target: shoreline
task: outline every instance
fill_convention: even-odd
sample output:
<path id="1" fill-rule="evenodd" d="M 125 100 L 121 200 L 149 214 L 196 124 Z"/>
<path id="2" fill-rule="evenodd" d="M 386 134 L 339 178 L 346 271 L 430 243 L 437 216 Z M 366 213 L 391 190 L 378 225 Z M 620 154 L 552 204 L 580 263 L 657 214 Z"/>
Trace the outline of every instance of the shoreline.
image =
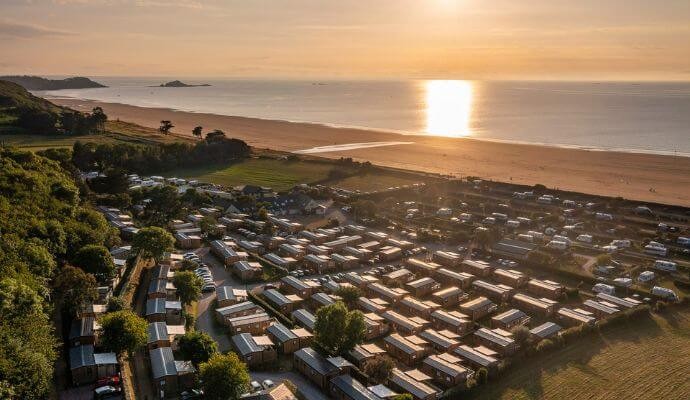
<path id="1" fill-rule="evenodd" d="M 510 183 L 533 185 L 538 183 L 564 190 L 661 203 L 690 206 L 690 157 L 678 155 L 667 155 L 558 147 L 470 138 L 456 138 L 421 135 L 402 135 L 394 132 L 330 126 L 322 124 L 293 122 L 173 110 L 165 108 L 152 108 L 69 98 L 52 98 L 53 102 L 83 111 L 89 111 L 96 106 L 102 107 L 110 119 L 118 119 L 157 129 L 160 120 L 171 120 L 175 126 L 171 132 L 189 137 L 194 126 L 201 125 L 205 131 L 221 129 L 229 136 L 244 140 L 252 146 L 290 152 L 325 147 L 346 148 L 340 151 L 320 152 L 314 155 L 330 158 L 351 157 L 356 160 L 397 168 L 459 176 L 472 176 Z M 351 145 L 375 142 L 402 142 L 403 140 L 414 143 L 371 147 Z"/>
<path id="2" fill-rule="evenodd" d="M 76 97 L 48 95 L 42 97 L 59 104 L 63 102 L 71 103 L 77 101 L 90 103 L 105 104 L 120 106 L 135 107 L 143 109 L 157 109 L 180 113 L 184 113 L 222 117 L 235 118 L 295 124 L 304 124 L 336 129 L 349 129 L 386 134 L 394 134 L 405 137 L 415 136 L 457 139 L 508 144 L 536 146 L 554 148 L 601 152 L 610 152 L 636 154 L 646 154 L 690 158 L 690 152 L 683 152 L 667 150 L 656 150 L 620 147 L 610 148 L 583 145 L 539 142 L 490 138 L 483 138 L 468 136 L 459 137 L 447 136 L 437 136 L 419 132 L 341 124 L 297 120 L 279 119 L 272 119 L 253 116 L 248 116 L 221 114 L 216 113 L 172 108 L 172 107 L 136 105 L 118 102 L 109 102 Z M 310 150 L 309 147 L 298 151 Z"/>

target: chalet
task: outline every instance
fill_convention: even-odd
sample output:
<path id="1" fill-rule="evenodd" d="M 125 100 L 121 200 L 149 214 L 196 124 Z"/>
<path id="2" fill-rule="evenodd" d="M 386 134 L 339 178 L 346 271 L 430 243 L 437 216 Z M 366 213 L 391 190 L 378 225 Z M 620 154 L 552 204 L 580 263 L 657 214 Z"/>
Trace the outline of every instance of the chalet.
<path id="1" fill-rule="evenodd" d="M 192 387 L 195 382 L 195 369 L 190 361 L 178 361 L 174 359 L 173 352 L 170 347 L 160 347 L 155 349 L 149 350 L 149 356 L 153 383 L 158 393 L 163 393 L 165 397 L 175 397 L 179 392 Z"/>
<path id="2" fill-rule="evenodd" d="M 242 400 L 299 400 L 296 396 L 286 384 L 287 383 L 283 382 L 275 386 L 249 394 L 244 394 L 241 396 Z"/>
<path id="3" fill-rule="evenodd" d="M 409 366 L 412 366 L 421 361 L 428 351 L 420 342 L 420 338 L 413 335 L 405 337 L 395 333 L 388 336 L 384 339 L 384 346 L 388 354 L 396 359 Z"/>
<path id="4" fill-rule="evenodd" d="M 515 270 L 495 269 L 493 272 L 493 276 L 496 281 L 502 284 L 510 286 L 514 288 L 518 288 L 525 285 L 530 278 L 521 272 Z"/>
<path id="5" fill-rule="evenodd" d="M 310 299 L 310 303 L 312 310 L 318 310 L 319 308 L 333 304 L 340 298 L 338 297 L 329 295 L 323 292 L 319 292 L 312 295 Z"/>
<path id="6" fill-rule="evenodd" d="M 94 346 L 89 344 L 72 347 L 69 350 L 69 364 L 73 385 L 78 386 L 95 382 L 97 379 L 118 374 L 117 373 L 119 365 L 115 353 L 94 353 Z"/>
<path id="7" fill-rule="evenodd" d="M 248 333 L 243 333 L 232 336 L 231 340 L 233 348 L 237 353 L 241 360 L 250 367 L 269 363 L 275 361 L 277 358 L 277 353 L 275 349 L 274 344 L 268 336 L 254 336 Z"/>
<path id="8" fill-rule="evenodd" d="M 527 284 L 527 290 L 531 293 L 540 296 L 548 298 L 554 300 L 558 300 L 562 295 L 564 291 L 564 286 L 554 281 L 546 280 L 530 279 Z"/>
<path id="9" fill-rule="evenodd" d="M 396 368 L 393 369 L 389 378 L 389 382 L 392 386 L 394 388 L 404 393 L 409 393 L 412 395 L 414 400 L 435 400 L 442 394 L 439 390 L 421 381 L 420 378 L 426 381 L 431 378 L 416 370 L 404 372 Z"/>
<path id="10" fill-rule="evenodd" d="M 372 283 L 367 286 L 367 288 L 371 296 L 376 296 L 381 298 L 389 303 L 394 304 L 398 302 L 408 294 L 408 292 L 402 289 L 396 288 L 391 288 L 378 283 Z"/>
<path id="11" fill-rule="evenodd" d="M 197 248 L 201 247 L 202 243 L 202 238 L 198 235 L 181 232 L 178 231 L 174 236 L 177 242 L 178 247 L 185 249 L 190 249 Z"/>
<path id="12" fill-rule="evenodd" d="M 333 269 L 334 265 L 333 260 L 329 256 L 323 255 L 308 254 L 303 258 L 305 268 L 306 268 L 319 274 L 322 274 L 326 271 Z"/>
<path id="13" fill-rule="evenodd" d="M 236 289 L 231 286 L 218 286 L 216 289 L 216 299 L 218 308 L 221 308 L 246 301 L 247 301 L 248 297 L 247 291 L 242 289 Z"/>
<path id="14" fill-rule="evenodd" d="M 380 314 L 387 310 L 389 306 L 389 303 L 379 298 L 374 298 L 360 297 L 358 300 L 358 308 L 365 312 L 370 312 Z"/>
<path id="15" fill-rule="evenodd" d="M 405 296 L 397 305 L 397 309 L 403 313 L 407 315 L 413 316 L 417 315 L 425 318 L 429 318 L 430 314 L 442 307 L 440 305 L 431 301 L 421 301 L 411 296 Z"/>
<path id="16" fill-rule="evenodd" d="M 463 256 L 457 253 L 452 252 L 448 251 L 435 251 L 432 257 L 433 261 L 439 264 L 444 266 L 453 268 L 458 266 L 463 259 Z"/>
<path id="17" fill-rule="evenodd" d="M 271 317 L 263 311 L 259 313 L 253 314 L 226 319 L 230 333 L 234 335 L 242 333 L 250 333 L 254 335 L 259 335 L 263 334 L 273 321 Z"/>
<path id="18" fill-rule="evenodd" d="M 374 252 L 378 251 L 382 246 L 381 242 L 377 241 L 370 241 L 362 243 L 361 243 L 357 245 L 357 249 L 358 248 Z"/>
<path id="19" fill-rule="evenodd" d="M 246 301 L 215 309 L 215 314 L 218 321 L 224 325 L 228 325 L 228 320 L 236 317 L 250 315 L 259 313 L 264 312 L 263 308 L 250 301 Z"/>
<path id="20" fill-rule="evenodd" d="M 284 243 L 279 246 L 279 254 L 283 256 L 290 257 L 295 258 L 293 259 L 299 260 L 303 258 L 306 254 L 306 249 L 302 246 L 288 243 Z"/>
<path id="21" fill-rule="evenodd" d="M 176 338 L 185 334 L 185 325 L 168 325 L 164 322 L 155 322 L 153 323 L 149 323 L 148 328 L 148 332 L 147 349 L 150 350 L 160 347 L 173 347 L 173 343 Z"/>
<path id="22" fill-rule="evenodd" d="M 441 286 L 438 282 L 433 279 L 429 277 L 422 277 L 424 278 L 414 280 L 409 282 L 405 284 L 405 288 L 415 297 L 423 298 L 434 291 L 438 290 Z"/>
<path id="23" fill-rule="evenodd" d="M 427 321 L 419 317 L 408 318 L 392 310 L 389 310 L 382 313 L 381 315 L 395 331 L 407 334 L 416 334 L 427 328 L 431 324 Z"/>
<path id="24" fill-rule="evenodd" d="M 366 232 L 367 228 L 365 226 L 349 224 L 344 227 L 344 230 L 346 234 L 353 235 L 362 235 Z"/>
<path id="25" fill-rule="evenodd" d="M 496 311 L 497 305 L 485 297 L 478 297 L 474 299 L 464 303 L 460 305 L 460 311 L 467 315 L 474 321 L 476 321 Z"/>
<path id="26" fill-rule="evenodd" d="M 372 344 L 364 344 L 356 345 L 354 349 L 349 352 L 349 354 L 356 363 L 356 364 L 361 370 L 366 363 L 372 360 L 385 356 L 387 352 L 376 344 L 370 343 Z"/>
<path id="27" fill-rule="evenodd" d="M 236 262 L 240 261 L 240 257 L 234 249 L 227 245 L 224 241 L 220 240 L 215 240 L 210 243 L 211 252 L 222 261 L 225 266 L 229 266 Z"/>
<path id="28" fill-rule="evenodd" d="M 614 304 L 617 308 L 621 308 L 628 309 L 636 307 L 642 304 L 640 301 L 632 298 L 622 298 L 604 293 L 597 293 L 597 300 L 606 302 Z"/>
<path id="29" fill-rule="evenodd" d="M 263 244 L 257 241 L 240 240 L 238 243 L 241 248 L 250 253 L 257 254 L 261 254 L 265 253 L 265 249 Z"/>
<path id="30" fill-rule="evenodd" d="M 337 269 L 342 270 L 351 269 L 359 267 L 360 263 L 359 259 L 351 255 L 332 254 L 331 257 Z"/>
<path id="31" fill-rule="evenodd" d="M 558 303 L 550 299 L 542 298 L 538 299 L 521 293 L 518 293 L 513 296 L 513 303 L 519 308 L 531 313 L 535 313 L 544 316 L 549 316 L 553 314 L 555 306 Z"/>
<path id="32" fill-rule="evenodd" d="M 181 323 L 182 317 L 182 304 L 178 301 L 170 301 L 160 298 L 147 300 L 145 315 L 148 322 L 166 322 L 172 324 L 177 324 Z"/>
<path id="33" fill-rule="evenodd" d="M 523 312 L 517 309 L 511 309 L 494 316 L 491 320 L 491 328 L 500 328 L 505 330 L 509 330 L 516 326 L 528 324 L 531 318 Z"/>
<path id="34" fill-rule="evenodd" d="M 553 337 L 559 335 L 562 328 L 558 325 L 552 322 L 546 322 L 530 330 L 530 337 L 533 341 L 537 341 Z"/>
<path id="35" fill-rule="evenodd" d="M 413 258 L 409 258 L 405 264 L 406 268 L 422 276 L 433 276 L 438 269 L 441 268 L 441 265 L 434 262 L 428 262 Z"/>
<path id="36" fill-rule="evenodd" d="M 507 239 L 503 239 L 492 245 L 491 249 L 492 253 L 498 255 L 520 260 L 526 260 L 528 256 L 537 246 L 532 243 L 517 240 Z"/>
<path id="37" fill-rule="evenodd" d="M 306 254 L 312 254 L 322 256 L 327 256 L 333 253 L 333 249 L 324 245 L 320 245 L 310 244 L 306 246 L 305 251 L 306 249 Z"/>
<path id="38" fill-rule="evenodd" d="M 315 232 L 326 236 L 328 241 L 329 240 L 333 240 L 337 238 L 337 236 L 341 234 L 343 232 L 338 228 L 316 228 Z"/>
<path id="39" fill-rule="evenodd" d="M 296 335 L 299 341 L 299 348 L 309 347 L 313 340 L 314 335 L 306 329 L 302 328 L 293 328 L 291 330 L 294 335 Z"/>
<path id="40" fill-rule="evenodd" d="M 343 367 L 337 358 L 325 358 L 310 347 L 306 347 L 294 352 L 293 361 L 293 365 L 299 372 L 310 380 L 321 389 L 326 389 L 331 379 L 343 373 L 349 367 Z"/>
<path id="41" fill-rule="evenodd" d="M 77 312 L 76 318 L 80 319 L 88 317 L 96 318 L 101 315 L 107 311 L 107 305 L 103 304 L 95 304 L 90 302 L 83 305 Z"/>
<path id="42" fill-rule="evenodd" d="M 345 247 L 350 246 L 355 246 L 362 242 L 362 237 L 358 235 L 354 235 L 352 236 L 343 236 L 331 241 L 323 243 L 323 245 L 328 247 L 334 250 L 334 251 L 338 251 Z"/>
<path id="43" fill-rule="evenodd" d="M 340 375 L 331 379 L 329 389 L 330 397 L 339 400 L 380 400 L 379 398 L 360 382 L 349 375 Z"/>
<path id="44" fill-rule="evenodd" d="M 474 332 L 473 337 L 477 343 L 488 347 L 505 356 L 513 354 L 518 348 L 517 342 L 513 339 L 511 333 L 500 329 L 496 329 L 490 330 L 486 328 L 481 328 Z"/>
<path id="45" fill-rule="evenodd" d="M 409 250 L 415 247 L 415 243 L 405 240 L 400 240 L 392 238 L 387 238 L 389 239 L 385 240 L 385 244 L 390 246 L 397 247 L 404 251 Z"/>
<path id="46" fill-rule="evenodd" d="M 383 275 L 382 280 L 386 285 L 390 285 L 395 284 L 401 286 L 409 282 L 414 279 L 414 274 L 405 268 L 402 268 Z"/>
<path id="47" fill-rule="evenodd" d="M 365 313 L 364 315 L 366 326 L 367 332 L 366 330 L 365 340 L 370 340 L 378 337 L 388 332 L 388 326 L 387 322 L 384 318 L 377 314 L 373 313 Z"/>
<path id="48" fill-rule="evenodd" d="M 150 281 L 147 293 L 147 298 L 148 300 L 159 298 L 164 299 L 168 299 L 168 291 L 167 287 L 169 282 L 167 279 L 154 279 Z M 172 288 L 172 293 L 173 297 L 169 300 L 175 300 L 174 296 L 176 292 L 174 286 Z"/>
<path id="49" fill-rule="evenodd" d="M 85 345 L 97 345 L 97 333 L 100 329 L 100 326 L 94 317 L 86 317 L 79 319 L 74 319 L 72 322 L 69 335 L 70 346 L 75 347 Z"/>
<path id="50" fill-rule="evenodd" d="M 464 290 L 466 290 L 471 286 L 472 282 L 475 278 L 474 275 L 463 272 L 457 272 L 444 268 L 440 268 L 435 271 L 435 278 L 437 281 L 459 287 Z"/>
<path id="51" fill-rule="evenodd" d="M 389 235 L 384 232 L 370 231 L 369 231 L 365 233 L 365 237 L 369 238 L 368 239 L 377 241 L 382 242 L 386 240 L 389 236 Z"/>
<path id="52" fill-rule="evenodd" d="M 310 242 L 318 245 L 323 243 L 328 240 L 330 240 L 328 236 L 322 233 L 319 233 L 306 230 L 301 230 L 303 231 L 299 232 L 299 237 L 302 237 L 306 239 Z"/>
<path id="53" fill-rule="evenodd" d="M 342 249 L 342 253 L 345 255 L 349 255 L 354 257 L 361 261 L 365 261 L 370 259 L 374 256 L 374 252 L 370 250 L 362 248 L 357 247 L 353 247 L 347 246 Z"/>
<path id="54" fill-rule="evenodd" d="M 275 289 L 270 289 L 262 292 L 262 296 L 277 310 L 284 314 L 289 313 L 297 307 L 301 303 L 303 299 L 296 295 L 284 295 Z"/>
<path id="55" fill-rule="evenodd" d="M 433 349 L 439 352 L 448 352 L 458 347 L 460 343 L 459 340 L 460 336 L 448 330 L 442 330 L 426 329 L 419 334 L 419 337 L 423 339 L 429 343 Z"/>
<path id="56" fill-rule="evenodd" d="M 318 286 L 313 286 L 304 281 L 292 276 L 288 275 L 281 278 L 281 289 L 284 293 L 289 294 L 293 294 L 299 296 L 303 298 L 308 298 L 318 290 Z"/>
<path id="57" fill-rule="evenodd" d="M 512 287 L 502 284 L 497 285 L 483 280 L 476 280 L 471 284 L 476 293 L 487 297 L 499 303 L 503 303 L 507 302 L 510 298 L 510 296 L 514 293 L 514 289 Z"/>
<path id="58" fill-rule="evenodd" d="M 601 300 L 598 301 L 594 300 L 587 300 L 582 304 L 587 310 L 591 312 L 598 318 L 604 318 L 610 316 L 619 312 L 620 311 L 615 304 L 611 303 Z"/>
<path id="59" fill-rule="evenodd" d="M 496 369 L 499 364 L 499 360 L 495 357 L 496 353 L 480 346 L 475 348 L 465 345 L 461 345 L 454 350 L 454 354 L 460 358 L 466 363 L 477 369 L 480 368 L 485 368 L 490 371 Z"/>
<path id="60" fill-rule="evenodd" d="M 567 326 L 575 326 L 585 324 L 593 327 L 596 323 L 596 319 L 592 313 L 578 308 L 577 309 L 573 309 L 562 307 L 557 311 L 556 315 L 561 322 L 562 323 Z"/>
<path id="61" fill-rule="evenodd" d="M 473 328 L 473 323 L 468 316 L 457 311 L 452 311 L 438 310 L 431 313 L 431 319 L 433 327 L 438 330 L 447 330 L 462 336 L 468 333 Z"/>
<path id="62" fill-rule="evenodd" d="M 373 283 L 378 282 L 378 278 L 371 275 L 365 274 L 361 274 L 354 272 L 349 272 L 344 275 L 346 281 L 356 287 L 360 289 L 366 289 L 369 284 Z"/>
<path id="63" fill-rule="evenodd" d="M 392 246 L 385 246 L 380 249 L 378 255 L 379 261 L 384 262 L 388 262 L 396 260 L 403 256 L 403 252 L 401 248 Z"/>
<path id="64" fill-rule="evenodd" d="M 290 269 L 293 265 L 297 263 L 297 260 L 291 257 L 281 257 L 274 253 L 269 253 L 264 255 L 264 259 L 280 268 L 285 269 Z"/>
<path id="65" fill-rule="evenodd" d="M 304 309 L 299 309 L 292 312 L 291 316 L 294 321 L 301 326 L 305 328 L 310 332 L 314 331 L 315 320 L 315 316 L 308 311 Z"/>
<path id="66" fill-rule="evenodd" d="M 432 355 L 426 358 L 423 362 L 420 369 L 425 373 L 432 377 L 436 383 L 445 388 L 449 388 L 464 384 L 466 381 L 474 375 L 474 371 L 459 364 L 460 360 L 456 357 L 447 353 L 437 355 Z"/>
<path id="67" fill-rule="evenodd" d="M 296 233 L 302 230 L 303 228 L 302 224 L 295 222 L 293 222 L 285 218 L 278 218 L 269 216 L 269 220 L 281 231 L 289 233 Z"/>
<path id="68" fill-rule="evenodd" d="M 400 394 L 395 391 L 382 384 L 377 385 L 369 386 L 368 389 L 373 393 L 380 399 L 385 400 L 393 400 Z"/>
<path id="69" fill-rule="evenodd" d="M 444 308 L 452 307 L 458 304 L 463 300 L 467 298 L 467 295 L 460 288 L 455 286 L 451 286 L 432 293 L 431 300 L 439 304 Z"/>
<path id="70" fill-rule="evenodd" d="M 483 261 L 477 260 L 463 260 L 460 264 L 460 270 L 467 273 L 471 274 L 477 277 L 486 277 L 490 276 L 493 269 L 493 267 L 487 263 Z"/>

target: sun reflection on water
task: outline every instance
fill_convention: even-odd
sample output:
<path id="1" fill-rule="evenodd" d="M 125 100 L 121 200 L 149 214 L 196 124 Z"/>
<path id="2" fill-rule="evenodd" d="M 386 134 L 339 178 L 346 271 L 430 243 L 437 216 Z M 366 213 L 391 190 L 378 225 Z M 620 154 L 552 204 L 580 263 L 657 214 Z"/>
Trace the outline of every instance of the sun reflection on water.
<path id="1" fill-rule="evenodd" d="M 473 98 L 473 86 L 471 82 L 458 80 L 433 80 L 425 82 L 426 120 L 426 133 L 433 135 L 453 137 L 464 137 L 470 135 L 470 122 Z"/>

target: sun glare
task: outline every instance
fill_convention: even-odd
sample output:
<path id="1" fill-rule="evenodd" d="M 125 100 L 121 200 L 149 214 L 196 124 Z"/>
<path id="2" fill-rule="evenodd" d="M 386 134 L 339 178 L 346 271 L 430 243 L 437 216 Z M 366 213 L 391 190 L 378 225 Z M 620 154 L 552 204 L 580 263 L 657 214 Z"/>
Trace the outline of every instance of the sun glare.
<path id="1" fill-rule="evenodd" d="M 433 135 L 456 137 L 468 136 L 470 133 L 470 123 L 473 95 L 473 87 L 471 82 L 454 80 L 434 80 L 425 82 L 426 96 L 426 132 Z"/>

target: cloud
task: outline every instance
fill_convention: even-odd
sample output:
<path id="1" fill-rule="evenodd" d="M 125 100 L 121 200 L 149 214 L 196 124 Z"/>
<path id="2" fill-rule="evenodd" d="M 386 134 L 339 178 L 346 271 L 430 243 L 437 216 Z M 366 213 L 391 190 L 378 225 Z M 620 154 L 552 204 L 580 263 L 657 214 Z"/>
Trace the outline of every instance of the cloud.
<path id="1" fill-rule="evenodd" d="M 37 25 L 18 23 L 5 20 L 0 20 L 0 38 L 28 39 L 67 36 L 73 34 L 70 32 L 42 27 Z"/>

